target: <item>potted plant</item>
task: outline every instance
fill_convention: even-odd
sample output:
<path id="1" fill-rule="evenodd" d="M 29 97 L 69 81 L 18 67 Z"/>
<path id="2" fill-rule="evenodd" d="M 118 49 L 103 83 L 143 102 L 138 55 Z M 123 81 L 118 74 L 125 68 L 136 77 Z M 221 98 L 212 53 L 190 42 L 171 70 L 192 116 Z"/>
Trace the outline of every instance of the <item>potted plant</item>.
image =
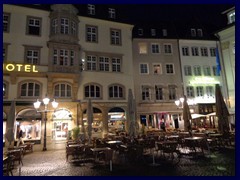
<path id="1" fill-rule="evenodd" d="M 76 127 L 72 129 L 72 138 L 73 140 L 77 140 L 79 136 L 80 132 L 80 128 L 78 127 Z"/>

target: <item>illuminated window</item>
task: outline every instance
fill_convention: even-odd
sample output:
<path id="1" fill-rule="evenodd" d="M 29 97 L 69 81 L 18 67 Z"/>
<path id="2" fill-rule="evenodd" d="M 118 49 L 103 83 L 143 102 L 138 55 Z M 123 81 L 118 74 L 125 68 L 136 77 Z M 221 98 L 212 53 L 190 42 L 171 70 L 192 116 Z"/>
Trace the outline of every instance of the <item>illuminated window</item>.
<path id="1" fill-rule="evenodd" d="M 197 88 L 196 86 L 196 91 L 198 92 L 196 92 L 198 97 L 202 97 L 204 93 L 203 91 L 203 87 L 202 86 L 198 86 Z"/>
<path id="2" fill-rule="evenodd" d="M 139 53 L 140 54 L 147 54 L 147 44 L 145 43 L 138 43 Z"/>
<path id="3" fill-rule="evenodd" d="M 153 64 L 153 74 L 158 75 L 162 74 L 162 71 L 161 64 Z"/>
<path id="4" fill-rule="evenodd" d="M 148 74 L 149 73 L 148 70 L 148 64 L 140 64 L 140 74 Z"/>

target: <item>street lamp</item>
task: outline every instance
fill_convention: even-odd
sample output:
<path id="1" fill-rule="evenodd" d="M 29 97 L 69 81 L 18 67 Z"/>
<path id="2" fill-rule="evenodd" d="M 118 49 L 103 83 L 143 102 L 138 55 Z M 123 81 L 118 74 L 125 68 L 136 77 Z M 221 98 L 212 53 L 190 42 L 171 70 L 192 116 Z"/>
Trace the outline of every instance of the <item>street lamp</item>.
<path id="1" fill-rule="evenodd" d="M 46 145 L 46 126 L 47 116 L 47 112 L 50 112 L 55 110 L 58 106 L 58 102 L 55 101 L 55 98 L 52 102 L 52 108 L 53 106 L 54 110 L 48 110 L 47 107 L 49 103 L 50 99 L 46 97 L 42 100 L 43 102 L 43 103 L 45 106 L 44 110 L 37 110 L 40 108 L 41 102 L 42 101 L 36 100 L 38 101 L 34 103 L 34 107 L 37 111 L 38 112 L 44 112 L 45 116 L 44 121 L 44 140 L 43 151 L 46 151 L 47 150 Z"/>

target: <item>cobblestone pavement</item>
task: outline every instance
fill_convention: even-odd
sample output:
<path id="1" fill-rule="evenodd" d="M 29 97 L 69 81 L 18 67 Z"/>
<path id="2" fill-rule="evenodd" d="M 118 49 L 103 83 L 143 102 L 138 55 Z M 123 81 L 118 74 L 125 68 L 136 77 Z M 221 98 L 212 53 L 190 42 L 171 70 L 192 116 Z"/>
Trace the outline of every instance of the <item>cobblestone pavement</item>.
<path id="1" fill-rule="evenodd" d="M 113 160 L 113 168 L 111 172 L 109 169 L 109 165 L 95 165 L 93 161 L 77 162 L 66 162 L 65 150 L 51 150 L 43 152 L 42 151 L 38 151 L 31 153 L 26 154 L 23 159 L 23 166 L 16 167 L 13 172 L 15 176 L 87 176 L 235 176 L 235 148 L 224 148 L 226 149 L 221 149 L 203 157 L 199 157 L 193 158 L 190 156 L 185 155 L 181 156 L 180 161 L 177 163 L 164 159 L 156 157 L 154 161 L 160 165 L 156 166 L 152 166 L 153 160 L 152 155 L 147 155 L 142 159 L 136 162 L 132 162 L 126 161 L 121 157 L 120 159 L 117 153 L 116 153 Z"/>

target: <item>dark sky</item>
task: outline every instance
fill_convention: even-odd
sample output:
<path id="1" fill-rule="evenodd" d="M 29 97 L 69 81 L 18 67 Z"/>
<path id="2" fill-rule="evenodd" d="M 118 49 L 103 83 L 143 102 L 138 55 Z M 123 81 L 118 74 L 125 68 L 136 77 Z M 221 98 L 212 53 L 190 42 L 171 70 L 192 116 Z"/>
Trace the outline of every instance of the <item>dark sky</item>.
<path id="1" fill-rule="evenodd" d="M 121 16 L 125 19 L 130 22 L 136 23 L 141 22 L 151 22 L 170 20 L 181 22 L 183 21 L 187 21 L 194 17 L 204 22 L 212 24 L 215 26 L 220 26 L 226 25 L 226 15 L 220 14 L 227 9 L 228 9 L 234 6 L 230 4 L 196 4 L 192 5 L 188 4 L 163 4 L 145 4 L 143 5 L 139 4 L 137 5 L 129 4 L 127 5 L 117 5 L 121 7 Z"/>

